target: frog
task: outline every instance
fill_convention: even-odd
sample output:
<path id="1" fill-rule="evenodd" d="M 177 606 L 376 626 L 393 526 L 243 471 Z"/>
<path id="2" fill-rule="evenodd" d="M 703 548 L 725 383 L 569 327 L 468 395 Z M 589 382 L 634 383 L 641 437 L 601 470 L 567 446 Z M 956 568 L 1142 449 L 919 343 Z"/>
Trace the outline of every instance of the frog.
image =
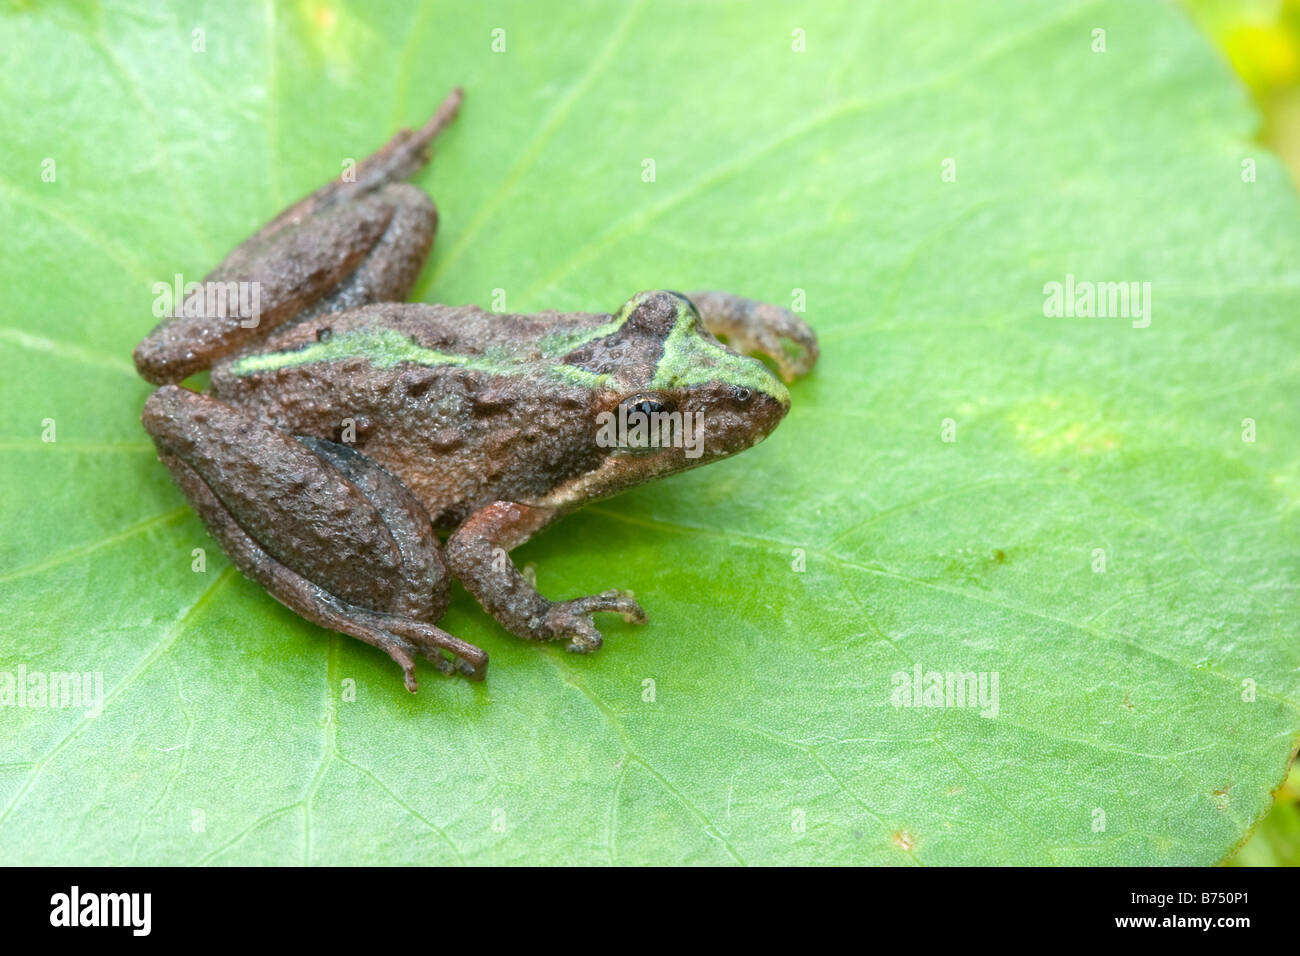
<path id="1" fill-rule="evenodd" d="M 633 591 L 617 588 L 562 601 L 545 598 L 508 555 L 583 504 L 743 451 L 765 438 L 790 410 L 789 383 L 810 370 L 819 353 L 811 326 L 788 309 L 725 292 L 641 291 L 612 313 L 548 311 L 524 315 L 406 300 L 430 254 L 439 217 L 431 197 L 408 180 L 431 160 L 433 141 L 461 111 L 463 88 L 455 87 L 421 128 L 401 130 L 377 151 L 281 212 L 239 245 L 142 340 L 133 352 L 136 370 L 153 386 L 140 417 L 163 465 L 236 568 L 301 618 L 373 645 L 401 666 L 406 690 L 417 692 L 416 659 L 426 659 L 443 673 L 484 680 L 487 652 L 439 628 L 457 580 L 504 629 L 531 642 L 563 642 L 568 651 L 590 654 L 604 643 L 593 615 L 616 614 L 634 625 L 648 620 Z M 646 441 L 645 423 L 665 424 L 699 422 L 695 441 Z M 256 309 L 232 308 L 211 290 L 255 288 Z M 207 371 L 206 389 L 186 387 L 187 379 Z M 614 420 L 635 426 L 626 433 L 607 427 Z"/>

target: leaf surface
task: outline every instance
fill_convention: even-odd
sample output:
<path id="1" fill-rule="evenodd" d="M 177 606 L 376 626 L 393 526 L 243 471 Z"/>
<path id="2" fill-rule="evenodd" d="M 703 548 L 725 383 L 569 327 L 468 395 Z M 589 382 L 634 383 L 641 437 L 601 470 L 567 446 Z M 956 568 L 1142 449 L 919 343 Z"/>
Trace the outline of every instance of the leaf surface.
<path id="1" fill-rule="evenodd" d="M 1230 852 L 1267 808 L 1300 732 L 1298 541 L 1300 347 L 1297 200 L 1282 167 L 1251 141 L 1256 118 L 1226 68 L 1172 7 L 1122 3 L 600 3 L 388 6 L 326 1 L 296 4 L 48 4 L 0 8 L 0 220 L 8 225 L 0 272 L 0 509 L 0 671 L 102 673 L 104 709 L 0 706 L 0 846 L 6 863 L 1212 863 Z M 299 620 L 231 567 L 157 462 L 137 418 L 149 387 L 133 375 L 129 352 L 152 324 L 153 283 L 200 276 L 276 211 L 429 112 L 453 83 L 466 86 L 467 106 L 417 181 L 439 202 L 441 232 L 414 299 L 487 305 L 503 289 L 508 310 L 613 309 L 639 288 L 724 288 L 788 305 L 801 291 L 824 352 L 782 427 L 752 452 L 585 508 L 518 552 L 552 598 L 630 587 L 652 615 L 644 628 L 602 619 L 607 645 L 590 658 L 518 642 L 459 591 L 442 626 L 491 653 L 485 686 L 423 673 L 414 698 L 382 653 Z M 1043 316 L 1045 283 L 1149 282 L 1150 320 Z M 998 675 L 997 708 L 893 706 L 915 673 Z"/>

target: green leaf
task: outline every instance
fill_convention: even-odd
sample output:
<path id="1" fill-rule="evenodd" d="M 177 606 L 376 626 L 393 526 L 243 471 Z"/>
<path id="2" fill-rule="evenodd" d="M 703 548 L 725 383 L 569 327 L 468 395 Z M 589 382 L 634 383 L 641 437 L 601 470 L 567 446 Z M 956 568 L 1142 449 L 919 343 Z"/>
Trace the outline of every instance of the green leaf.
<path id="1" fill-rule="evenodd" d="M 1300 866 L 1300 767 L 1293 765 L 1285 785 L 1275 793 L 1275 801 L 1273 807 L 1259 824 L 1250 838 L 1227 862 L 1230 866 Z"/>
<path id="2" fill-rule="evenodd" d="M 8 226 L 0 271 L 0 450 L 0 671 L 102 673 L 104 709 L 0 706 L 0 840 L 6 862 L 49 863 L 1210 863 L 1225 857 L 1266 810 L 1300 732 L 1300 524 L 1298 201 L 1280 165 L 1251 141 L 1255 115 L 1227 69 L 1173 7 L 1119 2 L 846 3 L 423 4 L 417 11 L 322 0 L 296 5 L 26 3 L 0 13 L 0 220 Z M 631 587 L 652 616 L 644 628 L 602 619 L 607 645 L 590 658 L 513 639 L 459 590 L 442 626 L 491 653 L 485 686 L 424 672 L 417 697 L 379 651 L 301 621 L 232 569 L 156 460 L 137 419 L 149 388 L 132 373 L 130 350 L 152 325 L 153 283 L 198 276 L 279 209 L 429 112 L 453 83 L 466 86 L 467 105 L 417 182 L 438 200 L 442 230 L 415 299 L 486 305 L 503 288 L 509 310 L 613 309 L 639 288 L 724 288 L 788 305 L 801 289 L 824 352 L 776 434 L 746 454 L 585 509 L 517 552 L 552 598 Z M 1150 282 L 1150 319 L 1044 317 L 1045 283 Z M 921 672 L 998 675 L 998 707 L 894 707 L 896 683 Z"/>

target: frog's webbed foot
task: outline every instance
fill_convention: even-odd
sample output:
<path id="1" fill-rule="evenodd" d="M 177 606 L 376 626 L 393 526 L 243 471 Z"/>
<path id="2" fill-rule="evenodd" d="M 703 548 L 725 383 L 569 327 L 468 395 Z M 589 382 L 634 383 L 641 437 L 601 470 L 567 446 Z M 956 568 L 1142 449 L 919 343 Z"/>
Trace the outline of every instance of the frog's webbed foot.
<path id="1" fill-rule="evenodd" d="M 819 349 L 815 334 L 810 326 L 792 312 L 774 305 L 720 291 L 691 292 L 688 297 L 700 314 L 703 325 L 713 335 L 725 338 L 729 347 L 743 354 L 766 356 L 776 365 L 783 379 L 788 383 L 811 370 L 819 354 Z"/>
<path id="2" fill-rule="evenodd" d="M 626 623 L 646 623 L 647 614 L 636 602 L 630 592 L 611 589 L 599 594 L 560 602 L 552 602 L 545 615 L 545 630 L 548 634 L 547 640 L 560 640 L 568 637 L 567 651 L 581 653 L 589 653 L 599 648 L 603 642 L 602 636 L 594 625 L 592 614 L 600 612 L 620 613 Z"/>
<path id="3" fill-rule="evenodd" d="M 162 459 L 210 532 L 238 568 L 298 615 L 329 629 L 348 634 L 385 651 L 402 668 L 407 689 L 416 692 L 415 655 L 424 655 L 446 673 L 456 670 L 474 681 L 484 678 L 487 654 L 433 625 L 448 605 L 449 576 L 426 512 L 405 486 L 370 459 L 348 447 L 312 438 L 296 438 L 218 400 L 175 386 L 165 386 L 149 396 L 142 417 Z"/>
<path id="4" fill-rule="evenodd" d="M 556 516 L 545 508 L 500 500 L 473 513 L 447 541 L 445 556 L 449 569 L 502 626 L 524 639 L 549 642 L 568 639 L 568 650 L 589 653 L 602 645 L 602 636 L 593 623 L 592 614 L 604 612 L 619 613 L 628 623 L 644 623 L 648 617 L 629 592 L 611 589 L 595 595 L 564 601 L 549 601 L 528 582 L 509 559 L 508 552 L 526 541 Z"/>

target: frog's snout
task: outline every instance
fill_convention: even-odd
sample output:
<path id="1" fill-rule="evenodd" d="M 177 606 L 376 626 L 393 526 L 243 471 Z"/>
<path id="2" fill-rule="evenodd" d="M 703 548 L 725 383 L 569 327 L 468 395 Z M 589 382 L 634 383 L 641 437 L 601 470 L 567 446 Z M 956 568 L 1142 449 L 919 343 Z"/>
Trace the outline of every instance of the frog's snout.
<path id="1" fill-rule="evenodd" d="M 719 383 L 715 387 L 715 393 L 704 404 L 706 408 L 701 425 L 706 453 L 711 458 L 730 456 L 751 447 L 761 441 L 774 430 L 789 410 L 788 395 L 773 376 L 776 388 L 769 392 L 751 386 Z"/>
<path id="2" fill-rule="evenodd" d="M 755 444 L 773 431 L 789 411 L 790 404 L 787 396 L 783 398 L 767 392 L 754 392 L 748 400 L 748 417 L 751 429 L 755 433 L 751 444 Z"/>

